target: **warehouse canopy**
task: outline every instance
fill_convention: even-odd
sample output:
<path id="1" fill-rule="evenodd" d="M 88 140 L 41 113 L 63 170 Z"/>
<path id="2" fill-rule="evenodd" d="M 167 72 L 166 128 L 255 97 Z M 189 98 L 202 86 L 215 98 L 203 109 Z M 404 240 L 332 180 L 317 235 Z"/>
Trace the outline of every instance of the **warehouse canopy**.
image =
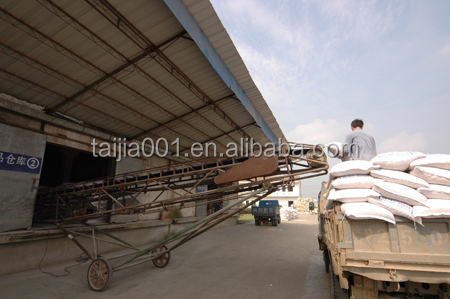
<path id="1" fill-rule="evenodd" d="M 243 62 L 208 0 L 88 0 L 84 1 L 44 0 L 33 1 L 23 0 L 5 0 L 0 2 L 0 56 L 0 92 L 40 106 L 50 115 L 69 118 L 86 126 L 97 128 L 130 140 L 143 140 L 146 136 L 155 139 L 163 137 L 170 142 L 179 138 L 181 152 L 196 142 L 214 142 L 219 152 L 224 152 L 229 141 L 239 143 L 241 138 L 252 138 L 259 143 L 274 142 L 279 138 L 285 139 L 272 113 L 251 78 Z"/>

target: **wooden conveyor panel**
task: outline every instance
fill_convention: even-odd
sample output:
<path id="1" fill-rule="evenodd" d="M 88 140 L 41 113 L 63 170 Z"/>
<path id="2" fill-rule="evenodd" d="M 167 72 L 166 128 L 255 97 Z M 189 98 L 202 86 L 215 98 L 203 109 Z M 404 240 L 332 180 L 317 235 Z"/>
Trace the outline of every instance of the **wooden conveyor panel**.
<path id="1" fill-rule="evenodd" d="M 214 178 L 214 182 L 218 185 L 249 179 L 257 177 L 262 177 L 271 175 L 275 173 L 278 169 L 278 157 L 268 157 L 263 156 L 251 158 L 242 163 L 235 166 L 223 173 Z"/>

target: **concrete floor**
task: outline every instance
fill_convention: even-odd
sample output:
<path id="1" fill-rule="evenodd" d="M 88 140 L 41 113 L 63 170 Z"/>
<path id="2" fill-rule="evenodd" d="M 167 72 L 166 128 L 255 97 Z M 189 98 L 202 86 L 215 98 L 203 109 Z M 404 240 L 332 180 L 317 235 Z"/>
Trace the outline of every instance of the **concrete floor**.
<path id="1" fill-rule="evenodd" d="M 250 223 L 210 231 L 172 251 L 169 265 L 161 269 L 156 267 L 150 262 L 115 272 L 109 287 L 102 292 L 95 292 L 90 289 L 87 282 L 87 274 L 88 262 L 69 268 L 70 275 L 62 277 L 54 277 L 44 274 L 37 269 L 0 277 L 0 298 L 86 298 L 255 298 L 286 298 L 319 299 L 329 298 L 329 283 L 317 242 L 317 215 L 301 215 L 299 219 L 288 222 L 283 222 L 277 227 L 266 225 L 256 226 Z M 55 274 L 64 274 L 64 268 L 77 263 L 73 262 L 44 268 L 43 270 Z M 36 252 L 39 256 L 44 254 L 44 247 L 42 252 Z"/>

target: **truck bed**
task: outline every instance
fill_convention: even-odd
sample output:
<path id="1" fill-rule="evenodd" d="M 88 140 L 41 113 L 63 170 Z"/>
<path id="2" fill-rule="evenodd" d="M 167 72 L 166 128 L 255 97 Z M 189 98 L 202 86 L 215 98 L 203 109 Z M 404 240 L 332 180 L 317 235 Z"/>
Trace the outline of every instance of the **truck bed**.
<path id="1" fill-rule="evenodd" d="M 450 219 L 423 219 L 424 228 L 419 223 L 415 229 L 414 223 L 401 217 L 396 217 L 396 225 L 378 220 L 353 220 L 344 218 L 342 214 L 334 212 L 329 215 L 323 216 L 322 240 L 335 257 L 343 271 L 347 271 L 380 281 L 410 281 L 424 283 L 450 283 Z M 339 203 L 335 209 L 339 211 Z"/>
<path id="2" fill-rule="evenodd" d="M 271 206 L 273 207 L 252 207 L 252 215 L 256 216 L 260 216 L 271 217 L 271 216 L 275 217 L 279 212 L 279 208 L 277 207 Z"/>

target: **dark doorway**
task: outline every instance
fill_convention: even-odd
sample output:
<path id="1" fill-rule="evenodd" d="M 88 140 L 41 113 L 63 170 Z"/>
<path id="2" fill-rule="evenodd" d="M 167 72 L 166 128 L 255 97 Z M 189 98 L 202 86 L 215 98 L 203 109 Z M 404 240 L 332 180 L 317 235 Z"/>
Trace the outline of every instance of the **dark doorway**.
<path id="1" fill-rule="evenodd" d="M 61 148 L 57 146 L 53 146 L 47 143 L 45 151 L 42 169 L 39 184 L 41 186 L 52 187 L 60 185 L 65 181 L 63 175 L 66 162 L 66 157 L 63 152 Z"/>
<path id="2" fill-rule="evenodd" d="M 73 164 L 71 172 L 71 182 L 78 182 L 97 178 L 107 176 L 113 174 L 107 170 L 111 170 L 112 163 L 115 160 L 111 158 L 99 157 L 95 157 L 91 154 L 93 153 L 83 152 L 80 151 L 73 159 Z"/>
<path id="3" fill-rule="evenodd" d="M 47 143 L 41 172 L 40 183 L 40 187 L 54 187 L 69 182 L 79 182 L 107 176 L 115 174 L 115 164 L 116 162 L 114 158 L 100 157 L 94 157 L 91 152 L 88 152 L 53 144 Z"/>

